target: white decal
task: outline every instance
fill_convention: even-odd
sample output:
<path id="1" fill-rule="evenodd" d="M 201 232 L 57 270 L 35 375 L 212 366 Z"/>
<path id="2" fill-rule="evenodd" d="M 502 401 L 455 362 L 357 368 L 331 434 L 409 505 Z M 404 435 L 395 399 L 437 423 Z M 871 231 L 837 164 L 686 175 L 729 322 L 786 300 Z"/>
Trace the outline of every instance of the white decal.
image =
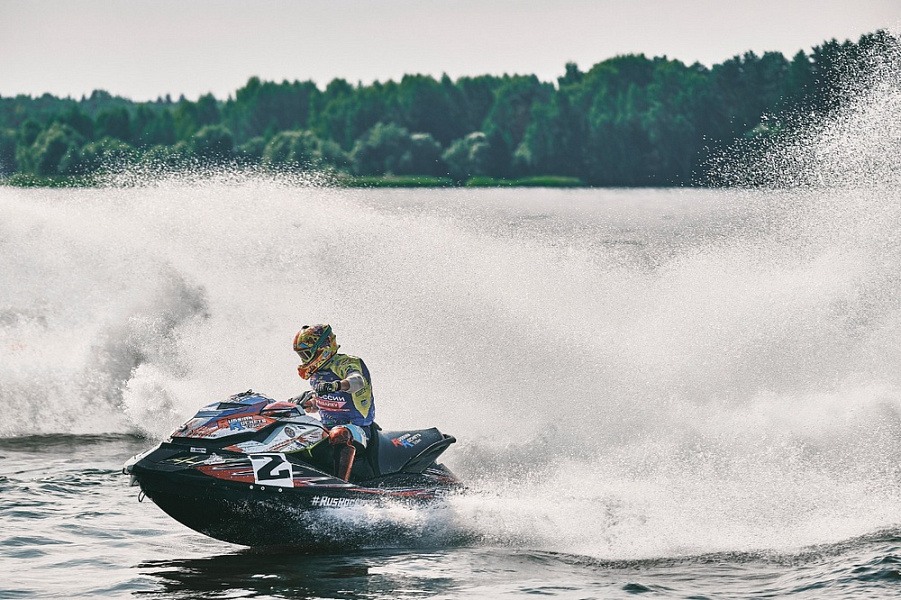
<path id="1" fill-rule="evenodd" d="M 320 496 L 316 496 L 312 498 L 311 503 L 314 506 L 335 508 L 339 508 L 352 506 L 356 506 L 360 504 L 360 500 L 355 498 L 340 498 Z"/>
<path id="2" fill-rule="evenodd" d="M 262 485 L 267 485 L 287 487 L 294 487 L 293 478 L 293 471 L 292 464 L 288 461 L 283 453 L 268 453 L 264 454 L 253 454 L 249 455 L 253 467 L 255 483 Z"/>

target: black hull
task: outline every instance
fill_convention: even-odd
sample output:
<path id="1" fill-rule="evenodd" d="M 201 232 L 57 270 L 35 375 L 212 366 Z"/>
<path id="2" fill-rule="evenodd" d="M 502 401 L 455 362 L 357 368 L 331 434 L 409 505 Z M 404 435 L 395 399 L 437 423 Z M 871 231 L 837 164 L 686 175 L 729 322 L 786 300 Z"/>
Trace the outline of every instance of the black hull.
<path id="1" fill-rule="evenodd" d="M 195 531 L 222 541 L 245 546 L 289 546 L 306 550 L 353 547 L 372 543 L 372 532 L 357 526 L 343 528 L 335 520 L 334 509 L 379 506 L 389 503 L 420 504 L 438 501 L 449 492 L 459 488 L 459 484 L 441 482 L 428 475 L 403 475 L 380 479 L 378 487 L 350 486 L 343 488 L 284 488 L 223 481 L 210 478 L 141 469 L 139 464 L 131 471 L 143 493 L 172 518 Z"/>
<path id="2" fill-rule="evenodd" d="M 386 531 L 373 532 L 363 509 L 390 503 L 418 504 L 436 501 L 449 492 L 461 488 L 459 480 L 436 460 L 455 439 L 434 428 L 386 433 L 373 423 L 367 445 L 355 443 L 356 459 L 349 462 L 346 453 L 327 443 L 322 423 L 304 414 L 295 404 L 275 401 L 263 395 L 249 391 L 206 406 L 165 441 L 126 462 L 123 469 L 164 512 L 191 529 L 223 541 L 248 546 L 292 546 L 313 549 L 331 546 L 367 545 L 369 536 L 383 542 Z M 341 459 L 353 464 L 346 481 L 336 476 Z"/>

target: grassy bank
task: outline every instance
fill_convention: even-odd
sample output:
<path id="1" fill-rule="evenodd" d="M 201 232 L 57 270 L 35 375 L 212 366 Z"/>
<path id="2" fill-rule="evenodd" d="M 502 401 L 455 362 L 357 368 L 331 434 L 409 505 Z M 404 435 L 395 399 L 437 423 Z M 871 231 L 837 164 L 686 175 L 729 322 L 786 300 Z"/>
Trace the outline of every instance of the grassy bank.
<path id="1" fill-rule="evenodd" d="M 419 187 L 553 187 L 588 187 L 586 183 L 580 179 L 572 177 L 554 176 L 540 176 L 512 179 L 502 179 L 487 177 L 472 177 L 461 184 L 448 177 L 420 176 L 402 176 L 386 175 L 384 176 L 347 176 L 339 179 L 337 184 L 348 187 L 377 187 L 396 188 Z"/>
<path id="2" fill-rule="evenodd" d="M 543 187 L 563 188 L 590 187 L 578 178 L 557 176 L 541 176 L 511 179 L 502 179 L 487 177 L 472 177 L 461 184 L 448 177 L 420 176 L 357 176 L 343 175 L 334 179 L 334 184 L 341 187 L 358 188 L 438 188 L 461 187 Z M 35 187 L 68 188 L 100 186 L 100 181 L 97 177 L 87 176 L 78 177 L 56 176 L 41 176 L 18 173 L 5 178 L 0 178 L 0 185 L 19 187 Z"/>
<path id="3" fill-rule="evenodd" d="M 515 179 L 499 179 L 488 177 L 475 177 L 471 178 L 465 182 L 465 187 L 588 187 L 586 183 L 580 179 L 572 177 L 556 176 L 535 176 Z"/>
<path id="4" fill-rule="evenodd" d="M 387 175 L 383 176 L 345 176 L 337 178 L 337 184 L 346 187 L 381 188 L 453 187 L 454 183 L 452 179 L 448 178 L 429 176 L 402 176 Z"/>
<path id="5" fill-rule="evenodd" d="M 96 178 L 91 176 L 81 176 L 77 177 L 63 176 L 41 176 L 21 173 L 17 173 L 5 178 L 0 178 L 0 185 L 4 185 L 16 187 L 38 187 L 61 188 L 73 188 L 97 186 L 98 182 Z"/>

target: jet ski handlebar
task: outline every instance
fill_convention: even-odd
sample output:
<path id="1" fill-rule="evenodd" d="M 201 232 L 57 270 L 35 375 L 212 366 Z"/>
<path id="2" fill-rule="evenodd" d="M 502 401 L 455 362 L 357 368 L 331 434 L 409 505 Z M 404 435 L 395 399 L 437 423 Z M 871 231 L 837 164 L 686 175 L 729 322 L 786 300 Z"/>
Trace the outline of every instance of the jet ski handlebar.
<path id="1" fill-rule="evenodd" d="M 302 407 L 307 402 L 313 399 L 314 395 L 313 390 L 307 390 L 300 395 L 289 399 L 287 401 L 298 405 Z"/>

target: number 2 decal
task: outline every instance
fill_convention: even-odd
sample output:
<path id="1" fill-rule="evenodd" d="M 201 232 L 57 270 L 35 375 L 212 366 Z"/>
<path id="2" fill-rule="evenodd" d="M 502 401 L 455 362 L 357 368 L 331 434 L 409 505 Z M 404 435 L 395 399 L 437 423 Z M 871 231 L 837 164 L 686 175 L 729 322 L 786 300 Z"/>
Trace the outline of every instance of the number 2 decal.
<path id="1" fill-rule="evenodd" d="M 287 487 L 293 487 L 293 472 L 292 465 L 287 459 L 283 453 L 268 453 L 266 454 L 253 454 L 249 455 L 253 467 L 255 483 L 262 485 L 269 485 Z"/>

